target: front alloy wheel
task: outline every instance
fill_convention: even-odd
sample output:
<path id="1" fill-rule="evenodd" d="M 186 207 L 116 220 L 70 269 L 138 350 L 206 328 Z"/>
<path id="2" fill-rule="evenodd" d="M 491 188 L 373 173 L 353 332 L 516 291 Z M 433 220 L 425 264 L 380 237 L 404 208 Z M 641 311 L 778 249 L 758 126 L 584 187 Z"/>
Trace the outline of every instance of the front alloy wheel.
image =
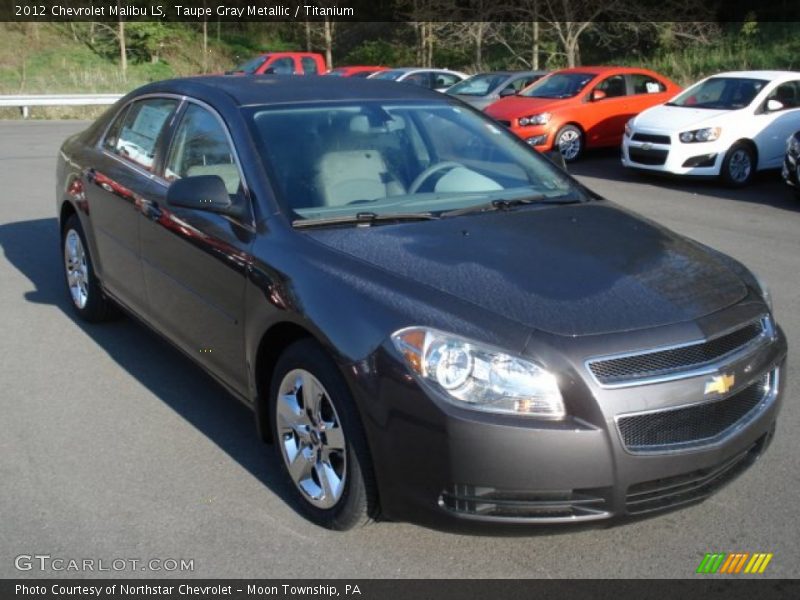
<path id="1" fill-rule="evenodd" d="M 75 229 L 71 229 L 67 231 L 64 240 L 64 257 L 67 283 L 72 300 L 77 309 L 84 309 L 88 300 L 88 281 L 89 281 L 87 260 L 85 251 L 79 235 Z"/>
<path id="2" fill-rule="evenodd" d="M 755 157 L 753 152 L 749 146 L 743 143 L 737 143 L 730 149 L 726 155 L 722 165 L 722 177 L 725 183 L 733 187 L 741 187 L 747 185 L 753 178 L 755 171 Z"/>
<path id="3" fill-rule="evenodd" d="M 317 508 L 328 509 L 336 505 L 343 493 L 347 472 L 347 465 L 345 437 L 338 414 L 327 390 L 310 372 L 296 368 L 285 375 L 279 387 L 277 403 L 277 424 L 281 453 L 291 479 L 308 502 Z"/>
<path id="4" fill-rule="evenodd" d="M 578 159 L 583 150 L 583 134 L 580 129 L 572 125 L 567 125 L 560 129 L 556 135 L 555 140 L 555 146 L 556 146 L 566 162 L 572 162 Z"/>
<path id="5" fill-rule="evenodd" d="M 369 522 L 378 512 L 377 494 L 371 458 L 359 414 L 351 393 L 337 366 L 321 346 L 311 339 L 301 339 L 290 345 L 279 358 L 271 377 L 269 411 L 273 437 L 282 467 L 291 481 L 301 509 L 314 522 L 329 529 L 344 530 Z"/>

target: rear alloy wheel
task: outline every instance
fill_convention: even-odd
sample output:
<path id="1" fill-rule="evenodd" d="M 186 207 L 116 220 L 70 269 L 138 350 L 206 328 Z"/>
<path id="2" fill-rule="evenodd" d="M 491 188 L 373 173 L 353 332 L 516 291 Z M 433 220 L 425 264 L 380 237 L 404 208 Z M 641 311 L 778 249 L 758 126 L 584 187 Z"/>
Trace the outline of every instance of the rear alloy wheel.
<path id="1" fill-rule="evenodd" d="M 557 148 L 566 162 L 573 162 L 577 160 L 583 151 L 584 143 L 584 136 L 580 129 L 572 125 L 566 125 L 558 131 L 555 138 L 554 147 Z"/>
<path id="2" fill-rule="evenodd" d="M 79 317 L 85 321 L 94 322 L 106 320 L 116 315 L 115 308 L 103 293 L 94 272 L 93 265 L 84 234 L 79 218 L 73 214 L 65 222 L 62 234 L 62 251 L 66 284 L 73 308 Z"/>
<path id="3" fill-rule="evenodd" d="M 747 144 L 741 143 L 737 143 L 732 146 L 726 155 L 722 164 L 721 177 L 726 184 L 733 187 L 742 187 L 750 183 L 755 173 L 755 156 L 753 151 Z"/>
<path id="4" fill-rule="evenodd" d="M 311 340 L 301 340 L 288 347 L 276 365 L 271 393 L 271 419 L 276 448 L 285 471 L 294 486 L 303 511 L 313 522 L 331 529 L 344 530 L 369 522 L 376 509 L 376 496 L 371 463 L 362 427 L 350 394 L 336 367 L 321 348 Z"/>

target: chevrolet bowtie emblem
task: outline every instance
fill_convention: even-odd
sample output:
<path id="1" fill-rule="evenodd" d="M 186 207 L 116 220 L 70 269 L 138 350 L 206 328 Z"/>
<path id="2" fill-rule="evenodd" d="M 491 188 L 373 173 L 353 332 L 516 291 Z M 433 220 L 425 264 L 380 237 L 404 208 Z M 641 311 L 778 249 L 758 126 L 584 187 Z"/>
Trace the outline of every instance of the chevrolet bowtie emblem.
<path id="1" fill-rule="evenodd" d="M 713 377 L 708 381 L 706 382 L 704 394 L 707 395 L 714 393 L 722 395 L 726 393 L 734 386 L 735 380 L 735 374 L 722 374 Z"/>

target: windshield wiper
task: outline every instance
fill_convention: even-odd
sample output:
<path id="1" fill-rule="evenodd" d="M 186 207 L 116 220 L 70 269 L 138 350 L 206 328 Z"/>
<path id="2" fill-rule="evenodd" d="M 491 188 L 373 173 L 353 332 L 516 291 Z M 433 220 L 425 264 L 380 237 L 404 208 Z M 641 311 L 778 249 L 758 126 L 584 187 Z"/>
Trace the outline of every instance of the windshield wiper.
<path id="1" fill-rule="evenodd" d="M 514 207 L 529 204 L 546 202 L 549 199 L 543 194 L 537 194 L 519 198 L 507 199 L 495 199 L 488 202 L 442 212 L 438 215 L 441 217 L 451 217 L 484 212 L 510 210 Z"/>
<path id="2" fill-rule="evenodd" d="M 370 225 L 381 222 L 417 221 L 438 219 L 439 217 L 429 212 L 380 214 L 369 211 L 364 211 L 351 215 L 347 215 L 324 218 L 308 219 L 298 219 L 293 221 L 292 225 L 297 228 L 305 228 L 321 226 L 353 223 L 363 225 Z"/>

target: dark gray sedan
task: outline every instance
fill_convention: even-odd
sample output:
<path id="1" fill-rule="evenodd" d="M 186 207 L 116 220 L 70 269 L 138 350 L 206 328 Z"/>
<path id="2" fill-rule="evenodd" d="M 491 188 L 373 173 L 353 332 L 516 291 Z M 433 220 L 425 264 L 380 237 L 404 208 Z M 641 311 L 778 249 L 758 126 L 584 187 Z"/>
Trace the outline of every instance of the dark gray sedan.
<path id="1" fill-rule="evenodd" d="M 449 88 L 446 93 L 457 97 L 478 109 L 482 110 L 500 98 L 515 95 L 521 90 L 545 75 L 547 71 L 498 71 L 492 72 L 478 73 L 459 83 Z"/>
<path id="2" fill-rule="evenodd" d="M 785 383 L 786 337 L 773 320 L 769 293 L 754 275 L 736 261 L 601 198 L 487 117 L 446 95 L 410 85 L 329 77 L 201 77 L 155 83 L 131 92 L 87 130 L 68 139 L 59 152 L 56 195 L 66 289 L 78 317 L 90 321 L 103 321 L 123 309 L 157 331 L 254 410 L 259 431 L 274 447 L 298 506 L 315 522 L 334 529 L 351 528 L 377 516 L 462 528 L 601 522 L 662 511 L 701 500 L 740 473 L 765 450 L 773 434 Z"/>

